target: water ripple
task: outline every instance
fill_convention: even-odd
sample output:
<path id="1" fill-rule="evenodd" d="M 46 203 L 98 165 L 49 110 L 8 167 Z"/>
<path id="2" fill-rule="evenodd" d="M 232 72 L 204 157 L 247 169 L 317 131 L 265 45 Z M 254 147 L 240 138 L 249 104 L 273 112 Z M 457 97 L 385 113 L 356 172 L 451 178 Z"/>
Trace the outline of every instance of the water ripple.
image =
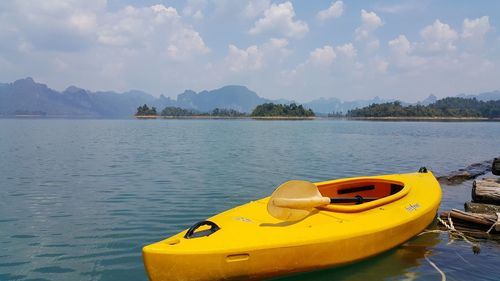
<path id="1" fill-rule="evenodd" d="M 277 185 L 290 179 L 304 179 L 314 181 L 345 177 L 389 173 L 411 172 L 424 165 L 441 172 L 456 170 L 467 164 L 491 158 L 497 149 L 500 132 L 495 123 L 454 123 L 334 122 L 326 121 L 304 122 L 278 122 L 183 120 L 166 120 L 162 122 L 138 122 L 134 120 L 22 120 L 0 119 L 0 176 L 2 180 L 0 212 L 0 242 L 2 249 L 0 256 L 0 280 L 146 280 L 141 254 L 141 247 L 174 234 L 201 220 L 237 205 L 269 195 Z M 423 260 L 423 252 L 432 249 L 434 259 L 454 279 L 492 280 L 500 274 L 495 262 L 500 258 L 496 246 L 484 247 L 480 258 L 473 256 L 468 248 L 459 243 L 447 245 L 447 236 L 439 236 L 427 240 L 413 239 L 407 244 L 374 259 L 348 267 L 288 278 L 292 280 L 349 280 L 418 278 L 422 280 L 436 278 L 435 271 Z M 470 195 L 470 182 L 451 189 L 444 187 L 443 208 L 459 208 Z M 464 266 L 456 264 L 457 253 L 471 263 Z"/>

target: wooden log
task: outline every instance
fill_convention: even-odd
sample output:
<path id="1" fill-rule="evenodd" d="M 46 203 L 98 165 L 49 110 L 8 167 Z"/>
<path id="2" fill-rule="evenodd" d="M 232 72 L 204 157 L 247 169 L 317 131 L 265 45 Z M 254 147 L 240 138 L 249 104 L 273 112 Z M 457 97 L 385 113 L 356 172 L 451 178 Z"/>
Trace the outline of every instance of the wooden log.
<path id="1" fill-rule="evenodd" d="M 452 221 L 456 229 L 461 230 L 466 229 L 470 231 L 483 232 L 487 231 L 487 227 L 482 225 L 472 224 L 455 218 L 454 220 L 452 217 Z M 444 222 L 449 223 L 448 220 L 449 213 L 450 212 L 446 211 L 440 214 L 440 217 Z"/>
<path id="2" fill-rule="evenodd" d="M 466 212 L 476 213 L 491 214 L 493 215 L 497 213 L 500 213 L 500 206 L 498 205 L 486 204 L 470 202 L 465 202 L 464 207 Z"/>
<path id="3" fill-rule="evenodd" d="M 452 220 L 454 229 L 470 237 L 484 239 L 491 239 L 500 242 L 500 213 L 495 215 L 483 214 L 476 214 L 464 212 L 454 209 L 450 211 L 445 211 L 440 214 L 440 218 L 447 224 L 449 224 L 448 217 Z M 449 230 L 440 223 L 439 224 L 440 229 Z"/>
<path id="4" fill-rule="evenodd" d="M 457 230 L 470 237 L 481 239 L 491 239 L 500 242 L 500 234 L 496 233 L 497 232 L 488 234 L 483 230 L 472 229 L 467 227 L 461 226 L 455 226 L 456 230 Z M 448 230 L 447 228 L 441 225 L 437 225 L 440 230 Z"/>
<path id="5" fill-rule="evenodd" d="M 483 225 L 488 226 L 490 226 L 497 221 L 497 216 L 495 215 L 479 214 L 464 212 L 456 209 L 452 209 L 450 215 L 452 218 L 456 218 L 461 220 Z"/>
<path id="6" fill-rule="evenodd" d="M 457 219 L 474 224 L 480 225 L 488 227 L 491 227 L 492 224 L 496 222 L 496 215 L 492 215 L 480 214 L 464 212 L 456 209 L 452 209 L 450 213 L 450 217 L 453 219 Z"/>
<path id="7" fill-rule="evenodd" d="M 474 202 L 479 203 L 485 203 L 489 204 L 500 205 L 500 180 L 494 179 L 485 179 L 481 180 L 475 180 L 473 183 L 472 194 L 472 198 Z"/>
<path id="8" fill-rule="evenodd" d="M 480 180 L 487 182 L 500 183 L 500 179 L 494 178 L 483 178 Z"/>
<path id="9" fill-rule="evenodd" d="M 453 208 L 450 212 L 442 212 L 439 217 L 448 223 L 448 217 L 450 217 L 453 223 L 456 228 L 463 228 L 471 230 L 477 230 L 488 231 L 493 224 L 497 223 L 498 215 L 481 214 L 471 213 L 461 211 Z M 498 233 L 500 229 L 496 229 L 494 228 L 491 233 L 497 232 Z"/>
<path id="10" fill-rule="evenodd" d="M 496 240 L 500 240 L 500 235 L 495 233 L 496 234 L 488 234 L 483 230 L 474 229 L 458 225 L 454 227 L 456 228 L 455 229 L 470 237 L 477 238 L 485 239 L 492 238 Z M 440 224 L 439 223 L 438 228 L 438 229 L 443 230 L 449 230 L 444 226 Z"/>

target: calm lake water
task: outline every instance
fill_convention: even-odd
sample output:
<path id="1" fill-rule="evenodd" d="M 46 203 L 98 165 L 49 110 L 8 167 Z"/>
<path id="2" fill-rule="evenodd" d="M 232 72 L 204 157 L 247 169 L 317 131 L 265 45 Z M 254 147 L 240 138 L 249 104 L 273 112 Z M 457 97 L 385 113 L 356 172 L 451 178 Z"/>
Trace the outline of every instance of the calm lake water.
<path id="1" fill-rule="evenodd" d="M 198 221 L 235 206 L 269 195 L 277 185 L 292 178 L 314 181 L 363 175 L 412 172 L 425 165 L 439 175 L 500 155 L 500 122 L 376 122 L 319 120 L 313 121 L 189 120 L 102 120 L 0 119 L 0 254 L 0 280 L 147 280 L 141 257 L 142 246 L 177 233 Z M 440 280 L 440 275 L 423 256 L 425 255 L 446 273 L 448 280 L 500 280 L 500 245 L 494 242 L 483 241 L 480 255 L 473 255 L 470 245 L 458 240 L 451 244 L 446 234 L 426 234 L 411 240 L 402 246 L 378 256 L 353 265 L 283 278 L 279 280 Z M 469 199 L 471 181 L 458 186 L 442 186 L 444 194 L 441 209 L 463 208 L 463 202 Z"/>

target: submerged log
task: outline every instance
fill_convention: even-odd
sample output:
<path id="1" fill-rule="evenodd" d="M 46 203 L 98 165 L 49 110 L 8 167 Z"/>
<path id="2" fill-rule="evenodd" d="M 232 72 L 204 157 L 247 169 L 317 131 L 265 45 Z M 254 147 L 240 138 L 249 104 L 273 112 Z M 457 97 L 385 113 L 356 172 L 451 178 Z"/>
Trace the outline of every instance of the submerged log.
<path id="1" fill-rule="evenodd" d="M 497 213 L 500 213 L 500 206 L 498 205 L 487 204 L 470 202 L 465 202 L 464 207 L 466 212 L 476 213 L 491 214 L 493 215 Z"/>
<path id="2" fill-rule="evenodd" d="M 454 226 L 458 229 L 467 229 L 472 232 L 476 232 L 480 230 L 484 232 L 490 230 L 490 233 L 500 233 L 500 225 L 498 220 L 500 219 L 497 215 L 471 213 L 453 209 L 448 212 L 442 212 L 439 217 L 446 222 L 448 222 L 448 216 L 452 221 Z M 493 224 L 495 226 L 492 228 Z"/>
<path id="3" fill-rule="evenodd" d="M 486 179 L 474 181 L 472 191 L 472 198 L 474 202 L 481 203 L 486 203 L 491 204 L 500 205 L 500 179 L 486 178 Z"/>

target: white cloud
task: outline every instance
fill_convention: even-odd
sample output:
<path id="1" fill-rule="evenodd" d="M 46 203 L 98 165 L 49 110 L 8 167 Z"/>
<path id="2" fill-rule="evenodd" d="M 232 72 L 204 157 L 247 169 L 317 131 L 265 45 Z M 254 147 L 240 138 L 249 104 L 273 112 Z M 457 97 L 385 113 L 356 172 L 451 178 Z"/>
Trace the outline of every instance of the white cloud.
<path id="1" fill-rule="evenodd" d="M 183 8 L 183 13 L 185 16 L 189 16 L 197 20 L 200 20 L 204 18 L 204 14 L 203 14 L 202 10 L 192 10 L 189 8 L 185 8 L 184 10 Z"/>
<path id="2" fill-rule="evenodd" d="M 203 11 L 205 8 L 207 4 L 207 0 L 188 0 L 185 7 L 183 8 L 182 12 L 184 16 L 192 17 L 193 19 L 200 20 L 204 18 L 204 14 Z"/>
<path id="3" fill-rule="evenodd" d="M 497 76 L 500 72 L 498 58 L 500 43 L 492 16 L 457 18 L 457 13 L 462 7 L 452 7 L 446 18 L 457 25 L 446 24 L 433 18 L 427 24 L 408 29 L 408 33 L 386 38 L 393 28 L 383 30 L 385 13 L 405 13 L 410 8 L 405 3 L 382 7 L 372 4 L 373 10 L 356 10 L 353 18 L 346 18 L 347 1 L 343 1 L 342 13 L 334 8 L 340 1 L 330 0 L 323 6 L 312 13 L 297 10 L 299 6 L 290 0 L 284 0 L 273 5 L 270 0 L 241 1 L 227 0 L 191 0 L 151 6 L 142 2 L 135 2 L 127 7 L 122 5 L 131 1 L 119 1 L 109 6 L 105 0 L 87 1 L 68 0 L 59 1 L 12 0 L 0 2 L 0 75 L 5 82 L 29 75 L 60 90 L 71 84 L 95 90 L 125 90 L 139 88 L 156 95 L 163 94 L 173 97 L 187 88 L 198 90 L 211 89 L 228 84 L 243 84 L 265 97 L 304 100 L 321 96 L 334 96 L 344 99 L 370 98 L 375 95 L 390 96 L 394 93 L 404 93 L 402 98 L 427 94 L 431 91 L 443 95 L 500 88 Z M 338 15 L 344 18 L 344 23 L 351 26 L 351 34 L 335 31 L 335 39 L 319 33 L 326 31 L 322 26 L 315 30 L 305 22 L 331 18 Z M 411 2 L 423 14 L 426 4 Z M 397 25 L 402 15 L 391 18 L 391 25 Z M 213 48 L 223 48 L 210 51 L 206 42 L 215 42 Z M 290 39 L 305 37 L 311 42 L 303 42 Z M 198 26 L 206 30 L 206 34 L 199 31 Z M 489 48 L 468 48 L 483 45 Z"/>
<path id="4" fill-rule="evenodd" d="M 204 16 L 202 12 L 200 11 L 202 10 L 199 10 L 197 11 L 191 16 L 195 19 L 200 20 L 204 18 Z"/>
<path id="5" fill-rule="evenodd" d="M 480 44 L 482 43 L 487 32 L 491 30 L 491 26 L 490 25 L 488 16 L 484 16 L 482 17 L 470 20 L 466 18 L 463 23 L 463 31 L 461 35 L 462 39 L 475 43 Z"/>
<path id="6" fill-rule="evenodd" d="M 287 2 L 277 5 L 273 4 L 264 12 L 264 16 L 255 22 L 254 26 L 248 32 L 253 35 L 265 33 L 270 33 L 293 38 L 302 38 L 309 30 L 308 26 L 305 22 L 298 20 L 294 21 L 295 13 L 293 6 L 291 2 Z"/>
<path id="7" fill-rule="evenodd" d="M 96 29 L 97 25 L 96 19 L 96 15 L 94 14 L 73 14 L 75 15 L 71 15 L 69 19 L 69 23 L 78 30 L 82 32 L 91 32 Z"/>
<path id="8" fill-rule="evenodd" d="M 281 38 L 271 38 L 268 42 L 263 45 L 263 48 L 266 50 L 270 50 L 274 51 L 275 50 L 284 51 L 288 52 L 289 50 L 285 48 L 287 47 L 289 43 L 287 39 Z"/>
<path id="9" fill-rule="evenodd" d="M 338 46 L 326 45 L 316 48 L 309 53 L 309 57 L 304 61 L 289 69 L 281 72 L 281 85 L 287 88 L 289 92 L 301 93 L 302 98 L 308 100 L 315 98 L 336 96 L 337 97 L 348 98 L 352 93 L 353 89 L 359 86 L 363 88 L 360 92 L 366 92 L 369 88 L 360 86 L 366 84 L 364 79 L 368 77 L 377 77 L 384 74 L 388 66 L 382 60 L 372 61 L 368 64 L 361 63 L 358 59 L 357 52 L 352 43 L 347 43 Z M 359 79 L 363 79 L 363 83 L 359 83 Z"/>
<path id="10" fill-rule="evenodd" d="M 325 10 L 318 11 L 317 18 L 320 20 L 325 20 L 333 18 L 337 18 L 341 16 L 343 14 L 344 6 L 343 2 L 341 1 L 336 1 L 332 3 L 330 7 Z"/>
<path id="11" fill-rule="evenodd" d="M 345 44 L 336 46 L 326 45 L 325 46 L 316 48 L 310 52 L 307 60 L 297 66 L 293 71 L 288 71 L 291 73 L 299 73 L 307 69 L 313 72 L 318 70 L 323 71 L 325 66 L 330 66 L 335 63 L 337 70 L 345 69 L 343 70 L 351 69 L 357 63 L 356 59 L 357 55 L 357 51 L 351 42 Z"/>
<path id="12" fill-rule="evenodd" d="M 377 5 L 375 6 L 375 10 L 385 13 L 396 14 L 398 14 L 410 11 L 418 8 L 418 6 L 414 3 L 397 3 L 399 4 L 387 5 Z"/>
<path id="13" fill-rule="evenodd" d="M 362 23 L 360 27 L 359 27 L 355 30 L 356 40 L 363 40 L 369 38 L 371 35 L 371 33 L 380 27 L 384 24 L 381 18 L 374 12 L 367 12 L 365 9 L 361 10 L 361 19 Z"/>
<path id="14" fill-rule="evenodd" d="M 209 52 L 209 48 L 205 44 L 199 33 L 190 26 L 184 23 L 175 8 L 162 5 L 154 5 L 150 7 L 140 7 L 126 6 L 116 11 L 107 11 L 106 0 L 75 1 L 35 1 L 18 1 L 8 6 L 8 12 L 0 15 L 0 25 L 12 26 L 11 32 L 4 33 L 0 27 L 0 40 L 7 37 L 11 41 L 17 42 L 20 50 L 31 50 L 35 52 L 43 52 L 47 51 L 66 52 L 97 51 L 97 48 L 113 49 L 115 53 L 121 50 L 137 50 L 163 55 L 164 59 L 185 60 L 197 55 Z"/>
<path id="15" fill-rule="evenodd" d="M 387 71 L 389 64 L 388 62 L 382 59 L 378 60 L 376 60 L 376 67 L 377 71 L 383 73 L 387 72 Z"/>
<path id="16" fill-rule="evenodd" d="M 72 52 L 86 49 L 91 45 L 97 25 L 97 18 L 99 14 L 105 7 L 105 1 L 101 1 L 91 0 L 83 2 L 70 0 L 66 1 L 33 1 L 28 0 L 24 1 L 3 1 L 0 8 L 0 40 L 4 42 L 7 40 L 12 44 L 16 44 L 20 46 L 31 46 L 34 50 L 41 51 L 61 51 Z"/>
<path id="17" fill-rule="evenodd" d="M 380 42 L 377 38 L 366 43 L 366 50 L 369 52 L 374 52 L 378 50 L 380 46 Z"/>
<path id="18" fill-rule="evenodd" d="M 126 90 L 132 88 L 137 88 L 157 94 L 171 91 L 175 94 L 188 87 L 193 81 L 192 76 L 198 77 L 197 81 L 207 81 L 203 75 L 208 54 L 210 50 L 199 33 L 172 7 L 158 5 L 137 7 L 133 6 L 125 6 L 118 9 L 109 10 L 106 1 L 34 1 L 25 0 L 0 2 L 0 42 L 0 60 L 16 61 L 16 67 L 10 67 L 11 76 L 6 76 L 7 71 L 0 69 L 0 75 L 5 77 L 18 76 L 13 79 L 29 75 L 58 89 L 74 84 L 91 89 L 105 89 Z"/>
<path id="19" fill-rule="evenodd" d="M 183 23 L 180 16 L 175 8 L 159 5 L 155 5 L 150 7 L 140 8 L 129 6 L 115 13 L 103 17 L 104 24 L 99 28 L 97 41 L 103 45 L 134 49 L 144 49 L 166 55 L 166 57 L 175 60 L 183 60 L 188 59 L 195 55 L 204 54 L 210 51 L 199 34 L 199 33 L 189 26 Z"/>
<path id="20" fill-rule="evenodd" d="M 249 69 L 250 70 L 256 70 L 261 68 L 263 63 L 262 59 L 262 55 L 259 51 L 259 49 L 255 44 L 245 49 L 240 49 L 235 46 L 231 44 L 228 48 L 229 48 L 229 53 L 227 57 L 226 56 L 226 61 L 229 66 L 229 70 L 234 72 L 238 72 Z"/>
<path id="21" fill-rule="evenodd" d="M 353 58 L 357 56 L 357 51 L 353 45 L 352 43 L 346 43 L 346 44 L 335 47 L 336 52 L 340 55 L 345 56 L 343 57 Z"/>
<path id="22" fill-rule="evenodd" d="M 176 60 L 183 60 L 187 58 L 191 58 L 193 55 L 202 54 L 206 53 L 210 51 L 199 34 L 195 31 L 191 29 L 183 29 L 171 35 L 169 39 L 170 43 L 167 48 L 167 54 L 169 58 Z"/>
<path id="23" fill-rule="evenodd" d="M 356 29 L 356 33 L 359 38 L 361 39 L 367 37 L 369 32 L 371 32 L 384 25 L 381 18 L 374 12 L 368 12 L 364 10 L 361 10 L 361 26 Z"/>
<path id="24" fill-rule="evenodd" d="M 210 13 L 211 15 L 211 19 L 216 19 L 226 23 L 229 22 L 240 22 L 245 21 L 252 19 L 252 20 L 263 15 L 264 11 L 268 9 L 271 5 L 271 0 L 240 0 L 236 1 L 232 0 L 219 0 L 215 1 L 211 1 L 209 6 L 211 9 Z"/>
<path id="25" fill-rule="evenodd" d="M 252 45 L 244 49 L 240 49 L 231 43 L 228 47 L 228 54 L 225 59 L 225 63 L 228 69 L 233 72 L 253 71 L 262 69 L 264 67 L 272 65 L 276 62 L 279 62 L 280 59 L 289 55 L 291 51 L 287 49 L 288 41 L 285 39 L 272 38 L 268 41 L 260 46 Z"/>
<path id="26" fill-rule="evenodd" d="M 332 64 L 336 57 L 337 56 L 332 46 L 327 45 L 321 48 L 317 48 L 310 53 L 310 60 L 313 64 L 318 65 L 327 66 Z"/>
<path id="27" fill-rule="evenodd" d="M 388 42 L 388 45 L 391 50 L 400 55 L 404 55 L 409 54 L 412 50 L 413 48 L 410 42 L 406 37 L 405 35 L 399 35 L 398 37 Z"/>
<path id="28" fill-rule="evenodd" d="M 421 66 L 426 62 L 424 58 L 413 54 L 416 49 L 416 44 L 409 41 L 405 35 L 399 35 L 398 37 L 388 42 L 388 46 L 391 50 L 391 54 L 392 64 L 396 66 L 401 69 L 412 70 L 417 68 Z"/>
<path id="29" fill-rule="evenodd" d="M 270 4 L 270 0 L 252 0 L 254 1 L 249 1 L 245 7 L 244 8 L 244 16 L 248 18 L 254 18 L 260 16 L 263 12 L 269 8 Z"/>
<path id="30" fill-rule="evenodd" d="M 425 48 L 429 51 L 435 52 L 446 51 L 452 51 L 456 49 L 455 43 L 458 38 L 458 33 L 454 30 L 447 24 L 443 23 L 439 20 L 437 20 L 431 25 L 427 26 L 420 31 L 420 35 L 424 40 L 424 44 Z"/>

